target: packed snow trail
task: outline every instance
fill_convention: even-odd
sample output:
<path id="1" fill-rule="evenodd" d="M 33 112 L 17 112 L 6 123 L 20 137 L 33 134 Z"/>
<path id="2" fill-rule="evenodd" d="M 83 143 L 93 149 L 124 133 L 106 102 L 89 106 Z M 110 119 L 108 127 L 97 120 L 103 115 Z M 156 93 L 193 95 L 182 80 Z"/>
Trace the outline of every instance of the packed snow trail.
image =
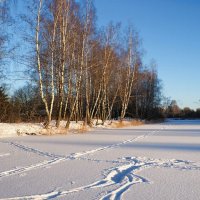
<path id="1" fill-rule="evenodd" d="M 92 154 L 109 149 L 117 148 L 123 145 L 125 145 L 129 143 L 135 142 L 137 141 L 145 138 L 159 132 L 165 128 L 163 128 L 161 129 L 156 131 L 152 131 L 149 133 L 147 133 L 147 134 L 132 138 L 132 139 L 125 140 L 121 142 L 114 144 L 109 145 L 86 151 L 75 153 L 70 154 L 69 156 L 64 156 L 69 158 L 74 159 L 79 158 L 79 157 L 87 155 Z M 31 147 L 26 146 L 15 142 L 11 142 L 10 142 L 5 141 L 0 143 L 3 143 L 8 144 L 26 152 L 28 152 L 36 154 L 42 156 L 53 158 L 63 158 L 63 156 L 53 154 L 46 152 L 41 151 L 37 149 L 35 149 Z"/>
<path id="2" fill-rule="evenodd" d="M 65 160 L 64 158 L 57 158 L 59 159 L 55 158 L 57 159 L 48 160 L 35 164 L 24 167 L 19 167 L 6 171 L 0 173 L 0 178 L 8 177 L 9 176 L 19 174 L 30 171 L 34 169 L 44 168 L 45 167 L 49 167 L 51 165 L 59 163 Z"/>
<path id="3" fill-rule="evenodd" d="M 10 155 L 10 153 L 2 153 L 4 154 L 0 154 L 0 158 L 3 157 L 11 156 Z"/>
<path id="4" fill-rule="evenodd" d="M 77 159 L 82 159 L 82 157 L 88 155 L 96 153 L 107 150 L 112 150 L 110 149 L 118 148 L 129 143 L 132 143 L 145 138 L 159 132 L 160 130 L 156 130 L 158 131 L 152 131 L 148 133 L 147 134 L 132 138 L 132 139 L 125 140 L 121 142 L 114 144 L 109 145 L 86 151 L 75 153 L 73 153 L 67 156 L 56 155 L 51 153 L 46 152 L 30 147 L 14 142 L 10 142 L 6 141 L 2 142 L 3 143 L 10 145 L 23 151 L 39 155 L 40 156 L 51 158 L 51 160 L 45 160 L 41 162 L 27 166 L 15 168 L 10 170 L 6 171 L 0 173 L 0 178 L 8 177 L 9 176 L 26 172 L 41 168 L 43 168 L 57 164 L 67 161 Z M 165 128 L 160 129 L 162 130 L 163 129 Z"/>
<path id="5" fill-rule="evenodd" d="M 17 148 L 26 152 L 28 152 L 36 154 L 40 156 L 48 157 L 53 158 L 61 158 L 61 156 L 49 153 L 50 152 L 44 152 L 34 148 L 30 147 L 14 142 L 8 142 L 4 141 L 6 142 L 1 142 L 12 146 L 13 146 Z"/>
<path id="6" fill-rule="evenodd" d="M 11 198 L 7 198 L 7 200 L 48 200 L 53 198 L 62 197 L 67 195 L 71 193 L 75 193 L 86 190 L 100 188 L 104 188 L 108 190 L 109 192 L 100 198 L 100 200 L 120 200 L 125 192 L 133 185 L 135 184 L 148 183 L 152 183 L 144 177 L 137 175 L 137 173 L 145 169 L 152 168 L 167 168 L 181 170 L 200 170 L 200 163 L 197 163 L 189 161 L 172 159 L 171 160 L 159 159 L 153 159 L 138 157 L 126 157 L 121 159 L 127 163 L 107 170 L 107 175 L 102 179 L 87 185 L 80 187 L 74 188 L 70 190 L 62 191 L 55 191 L 48 193 L 29 196 L 17 197 Z M 110 191 L 107 188 L 112 186 L 117 187 Z"/>

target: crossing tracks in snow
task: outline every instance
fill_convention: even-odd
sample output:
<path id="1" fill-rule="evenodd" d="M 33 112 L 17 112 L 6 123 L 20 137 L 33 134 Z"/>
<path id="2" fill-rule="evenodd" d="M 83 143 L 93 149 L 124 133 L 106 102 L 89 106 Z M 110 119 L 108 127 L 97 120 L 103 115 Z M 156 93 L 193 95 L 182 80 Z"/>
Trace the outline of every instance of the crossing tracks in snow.
<path id="1" fill-rule="evenodd" d="M 61 190 L 55 189 L 53 191 L 42 194 L 9 198 L 6 200 L 47 200 L 56 198 L 63 197 L 67 198 L 67 195 L 81 192 L 87 190 L 94 190 L 99 188 L 103 191 L 97 199 L 104 200 L 117 200 L 122 199 L 124 194 L 129 190 L 132 185 L 138 184 L 151 183 L 151 181 L 137 173 L 145 169 L 156 168 L 164 168 L 180 170 L 200 171 L 200 163 L 185 160 L 177 159 L 156 159 L 144 157 L 123 157 L 116 159 L 99 159 L 95 158 L 95 154 L 101 153 L 108 154 L 106 153 L 115 149 L 120 148 L 128 144 L 136 142 L 159 133 L 163 130 L 167 129 L 167 126 L 161 126 L 161 128 L 156 130 L 149 131 L 145 134 L 139 135 L 139 136 L 124 140 L 120 142 L 88 150 L 70 154 L 65 156 L 47 152 L 15 142 L 1 141 L 1 142 L 11 146 L 19 150 L 32 154 L 43 157 L 49 159 L 38 163 L 27 166 L 15 168 L 10 170 L 5 171 L 0 173 L 0 179 L 12 176 L 12 175 L 21 174 L 21 175 L 27 172 L 38 169 L 45 168 L 64 162 L 76 160 L 81 160 L 91 162 L 106 162 L 111 163 L 112 167 L 108 168 L 103 171 L 101 171 L 102 177 L 95 181 L 92 181 L 88 184 L 84 184 L 81 186 L 72 188 L 68 190 L 64 189 Z M 3 157 L 4 154 L 0 154 L 0 158 Z M 94 156 L 94 158 L 88 157 L 89 156 Z"/>

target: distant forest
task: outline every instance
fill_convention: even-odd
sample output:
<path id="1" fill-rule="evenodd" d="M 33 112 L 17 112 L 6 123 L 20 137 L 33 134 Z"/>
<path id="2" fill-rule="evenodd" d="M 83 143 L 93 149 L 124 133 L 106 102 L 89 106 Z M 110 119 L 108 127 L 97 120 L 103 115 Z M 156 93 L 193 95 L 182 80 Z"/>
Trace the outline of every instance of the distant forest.
<path id="1" fill-rule="evenodd" d="M 26 15 L 20 16 L 21 23 L 25 24 L 27 35 L 23 37 L 23 43 L 31 48 L 22 59 L 27 68 L 25 74 L 30 81 L 20 88 L 15 91 L 12 96 L 8 95 L 7 85 L 3 84 L 7 76 L 4 69 L 8 67 L 5 60 L 12 57 L 16 48 L 8 46 L 10 38 L 5 28 L 8 25 L 12 27 L 13 23 L 10 11 L 11 1 L 4 1 L 0 3 L 0 105 L 0 122 L 31 122 L 46 121 L 46 128 L 52 119 L 56 120 L 57 127 L 59 127 L 61 120 L 66 120 L 66 128 L 68 128 L 71 121 L 85 121 L 86 124 L 91 125 L 93 119 L 101 119 L 103 124 L 107 119 L 118 119 L 131 118 L 151 120 L 154 119 L 164 119 L 165 117 L 182 118 L 200 118 L 200 109 L 194 111 L 189 108 L 180 109 L 176 103 L 163 97 L 162 92 L 162 84 L 157 74 L 156 65 L 153 61 L 147 66 L 142 62 L 143 52 L 141 46 L 141 41 L 137 32 L 131 25 L 123 31 L 120 24 L 109 23 L 106 27 L 97 27 L 96 22 L 96 12 L 92 0 L 79 1 L 79 3 L 74 0 L 30 0 L 27 7 Z"/>

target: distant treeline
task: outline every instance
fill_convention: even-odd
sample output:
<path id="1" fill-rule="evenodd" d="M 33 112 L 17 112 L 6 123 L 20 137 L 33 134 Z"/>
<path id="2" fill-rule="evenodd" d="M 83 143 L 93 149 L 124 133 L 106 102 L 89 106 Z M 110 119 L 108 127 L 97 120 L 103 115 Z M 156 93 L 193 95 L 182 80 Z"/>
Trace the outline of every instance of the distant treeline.
<path id="1" fill-rule="evenodd" d="M 165 108 L 165 117 L 169 118 L 173 118 L 188 119 L 200 119 L 200 108 L 198 109 L 196 109 L 196 111 L 188 107 L 186 107 L 182 109 L 178 106 L 176 101 L 174 99 L 167 108 L 166 110 Z"/>

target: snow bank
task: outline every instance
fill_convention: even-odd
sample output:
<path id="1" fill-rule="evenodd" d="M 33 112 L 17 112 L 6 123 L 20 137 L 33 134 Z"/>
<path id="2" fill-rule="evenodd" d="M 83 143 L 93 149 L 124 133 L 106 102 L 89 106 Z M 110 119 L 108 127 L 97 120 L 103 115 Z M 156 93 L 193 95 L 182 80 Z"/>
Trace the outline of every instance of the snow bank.
<path id="1" fill-rule="evenodd" d="M 58 129 L 56 126 L 56 121 L 54 120 L 53 119 L 48 129 L 45 129 L 43 123 L 0 123 L 0 138 L 5 137 L 12 137 L 30 135 L 52 135 L 57 134 L 78 133 L 82 133 L 90 130 L 93 128 L 121 128 L 131 126 L 136 126 L 141 125 L 144 123 L 139 121 L 133 120 L 129 120 L 121 121 L 117 120 L 109 121 L 107 120 L 103 125 L 101 120 L 93 120 L 92 123 L 92 128 L 83 124 L 85 123 L 82 121 L 77 122 L 73 121 L 71 122 L 68 131 L 65 127 L 66 123 L 66 121 L 62 121 L 60 122 L 60 126 Z"/>
<path id="2" fill-rule="evenodd" d="M 5 137 L 26 136 L 24 135 L 44 135 L 61 134 L 65 134 L 69 131 L 65 128 L 66 122 L 62 120 L 59 128 L 56 127 L 56 121 L 53 120 L 50 125 L 48 129 L 45 129 L 43 123 L 0 123 L 0 138 Z M 69 130 L 71 131 L 78 132 L 82 132 L 88 130 L 88 129 L 84 127 L 83 122 L 77 122 L 79 123 L 73 122 L 71 122 L 70 125 Z"/>
<path id="3" fill-rule="evenodd" d="M 43 129 L 43 125 L 38 123 L 0 123 L 0 138 L 3 137 L 13 137 L 23 135 L 37 135 L 41 134 L 41 133 Z"/>

